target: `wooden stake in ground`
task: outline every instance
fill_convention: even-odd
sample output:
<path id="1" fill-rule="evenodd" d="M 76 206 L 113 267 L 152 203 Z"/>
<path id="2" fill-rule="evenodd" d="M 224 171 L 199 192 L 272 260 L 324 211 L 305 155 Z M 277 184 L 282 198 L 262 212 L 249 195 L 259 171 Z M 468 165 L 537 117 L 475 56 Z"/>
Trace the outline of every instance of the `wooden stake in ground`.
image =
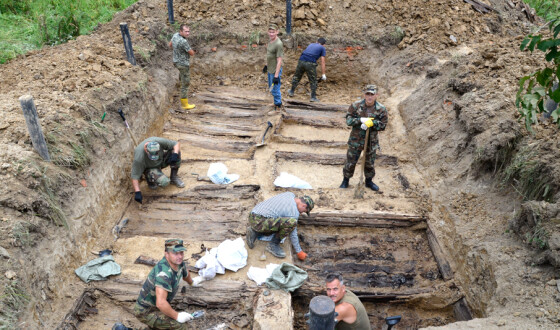
<path id="1" fill-rule="evenodd" d="M 367 151 L 368 150 L 369 138 L 370 129 L 369 127 L 366 131 L 366 135 L 364 145 L 363 154 L 362 169 L 360 177 L 360 181 L 358 185 L 356 187 L 354 194 L 354 198 L 357 198 L 362 199 L 365 192 L 364 174 L 365 170 L 365 166 Z"/>

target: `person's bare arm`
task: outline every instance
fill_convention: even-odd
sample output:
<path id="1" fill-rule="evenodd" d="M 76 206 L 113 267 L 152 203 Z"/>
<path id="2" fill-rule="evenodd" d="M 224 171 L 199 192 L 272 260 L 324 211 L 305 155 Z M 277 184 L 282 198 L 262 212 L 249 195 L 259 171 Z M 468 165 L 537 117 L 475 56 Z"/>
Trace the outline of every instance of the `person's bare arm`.
<path id="1" fill-rule="evenodd" d="M 166 299 L 168 294 L 168 292 L 162 288 L 158 287 L 155 288 L 156 294 L 156 306 L 162 313 L 171 318 L 175 320 L 177 319 L 178 313 L 171 306 L 167 301 Z"/>
<path id="2" fill-rule="evenodd" d="M 136 192 L 140 191 L 139 182 L 139 180 L 132 179 L 132 182 L 135 193 Z"/>
<path id="3" fill-rule="evenodd" d="M 190 56 L 194 56 L 195 54 L 194 49 L 193 51 L 192 49 L 188 51 L 188 53 Z"/>
<path id="4" fill-rule="evenodd" d="M 326 57 L 322 56 L 320 58 L 322 73 L 322 74 L 326 74 L 325 71 L 325 58 Z"/>
<path id="5" fill-rule="evenodd" d="M 178 141 L 173 148 L 173 152 L 175 153 L 179 153 L 180 151 L 180 144 Z"/>
<path id="6" fill-rule="evenodd" d="M 279 77 L 279 73 L 282 66 L 282 57 L 277 57 L 277 64 L 274 77 Z"/>
<path id="7" fill-rule="evenodd" d="M 335 320 L 342 321 L 343 321 L 350 324 L 355 322 L 357 318 L 357 313 L 355 309 L 351 304 L 344 302 L 336 306 L 334 311 L 338 313 L 338 315 Z"/>
<path id="8" fill-rule="evenodd" d="M 169 41 L 168 45 L 170 49 L 173 49 L 173 46 L 171 41 Z"/>

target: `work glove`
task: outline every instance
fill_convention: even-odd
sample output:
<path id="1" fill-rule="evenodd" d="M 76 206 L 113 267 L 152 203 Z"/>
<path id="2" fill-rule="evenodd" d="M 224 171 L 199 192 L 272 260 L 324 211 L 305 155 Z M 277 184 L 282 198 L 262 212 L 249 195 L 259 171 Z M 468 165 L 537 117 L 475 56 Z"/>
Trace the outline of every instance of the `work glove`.
<path id="1" fill-rule="evenodd" d="M 143 199 L 141 191 L 137 191 L 136 193 L 135 191 L 135 195 L 134 197 L 135 201 L 141 204 L 142 204 L 142 199 Z"/>
<path id="2" fill-rule="evenodd" d="M 301 251 L 297 253 L 297 256 L 299 260 L 304 261 L 307 257 L 308 255 L 303 251 Z"/>
<path id="3" fill-rule="evenodd" d="M 170 164 L 178 162 L 179 159 L 179 155 L 176 153 L 172 153 L 169 158 L 168 160 L 168 164 L 169 162 Z"/>
<path id="4" fill-rule="evenodd" d="M 326 81 L 327 79 L 326 75 L 324 73 L 321 78 L 321 80 Z"/>
<path id="5" fill-rule="evenodd" d="M 195 318 L 189 313 L 185 312 L 179 312 L 176 320 L 180 323 L 184 323 L 193 319 Z"/>
<path id="6" fill-rule="evenodd" d="M 279 77 L 274 77 L 272 81 L 272 83 L 276 85 L 280 83 L 280 81 Z"/>
<path id="7" fill-rule="evenodd" d="M 201 282 L 205 281 L 204 277 L 198 276 L 193 279 L 193 281 L 192 286 L 195 287 L 200 287 Z"/>
<path id="8" fill-rule="evenodd" d="M 360 126 L 362 130 L 367 130 L 368 128 L 366 124 L 361 124 L 361 126 Z"/>
<path id="9" fill-rule="evenodd" d="M 265 65 L 262 70 L 262 72 L 266 74 L 267 72 L 267 65 Z"/>

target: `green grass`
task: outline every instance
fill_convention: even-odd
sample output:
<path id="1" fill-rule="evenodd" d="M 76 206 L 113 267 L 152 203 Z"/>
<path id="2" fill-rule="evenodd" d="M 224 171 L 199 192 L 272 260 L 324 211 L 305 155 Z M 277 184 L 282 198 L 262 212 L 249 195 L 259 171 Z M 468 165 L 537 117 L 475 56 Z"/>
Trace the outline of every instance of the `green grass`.
<path id="1" fill-rule="evenodd" d="M 29 298 L 16 279 L 8 283 L 0 296 L 0 329 L 17 329 L 16 325 L 19 315 L 24 309 L 24 307 L 29 300 Z"/>
<path id="2" fill-rule="evenodd" d="M 138 0 L 4 0 L 0 0 L 0 65 L 14 58 L 31 50 L 38 49 L 45 45 L 52 45 L 63 43 L 80 35 L 90 33 L 98 24 L 110 21 L 114 13 L 124 9 Z"/>
<path id="3" fill-rule="evenodd" d="M 560 17 L 560 3 L 556 0 L 524 0 L 529 6 L 535 9 L 537 15 L 543 18 L 548 21 Z"/>

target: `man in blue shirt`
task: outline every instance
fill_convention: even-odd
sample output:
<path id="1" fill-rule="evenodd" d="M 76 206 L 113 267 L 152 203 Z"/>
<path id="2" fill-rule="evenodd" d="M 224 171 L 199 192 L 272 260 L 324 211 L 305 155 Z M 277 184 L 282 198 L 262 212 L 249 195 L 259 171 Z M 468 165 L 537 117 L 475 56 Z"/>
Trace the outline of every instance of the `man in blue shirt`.
<path id="1" fill-rule="evenodd" d="M 311 43 L 303 52 L 298 62 L 292 82 L 292 86 L 288 93 L 290 97 L 294 97 L 294 92 L 301 79 L 304 72 L 306 72 L 311 88 L 311 95 L 310 102 L 319 102 L 316 96 L 317 82 L 317 75 L 316 68 L 318 59 L 320 60 L 322 72 L 323 73 L 321 78 L 324 82 L 326 80 L 325 67 L 326 48 L 323 46 L 327 41 L 322 37 L 317 40 L 317 43 Z"/>

